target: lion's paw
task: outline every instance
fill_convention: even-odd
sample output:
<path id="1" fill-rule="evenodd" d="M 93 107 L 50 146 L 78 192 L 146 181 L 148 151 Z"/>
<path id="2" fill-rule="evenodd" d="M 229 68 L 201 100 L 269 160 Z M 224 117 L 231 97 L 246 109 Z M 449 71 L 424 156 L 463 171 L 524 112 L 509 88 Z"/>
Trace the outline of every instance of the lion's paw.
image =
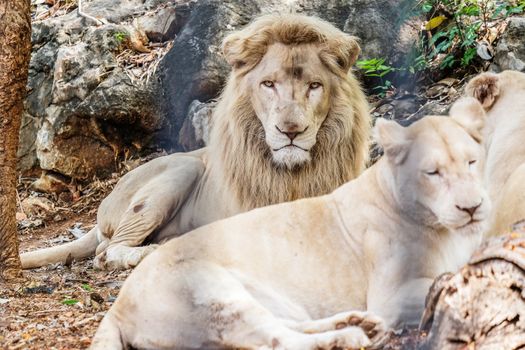
<path id="1" fill-rule="evenodd" d="M 148 255 L 156 249 L 159 245 L 154 244 L 152 245 L 137 247 L 130 247 L 118 245 L 112 247 L 108 247 L 108 249 L 97 256 L 94 261 L 94 268 L 102 270 L 123 270 L 132 268 L 136 266 Z"/>

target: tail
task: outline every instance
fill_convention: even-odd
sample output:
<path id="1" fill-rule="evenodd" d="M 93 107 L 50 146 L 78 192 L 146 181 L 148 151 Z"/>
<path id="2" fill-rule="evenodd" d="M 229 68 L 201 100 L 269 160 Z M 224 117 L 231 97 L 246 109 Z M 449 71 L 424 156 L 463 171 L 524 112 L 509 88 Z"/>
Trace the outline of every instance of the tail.
<path id="1" fill-rule="evenodd" d="M 79 239 L 65 244 L 22 254 L 20 256 L 23 269 L 37 268 L 48 264 L 61 262 L 65 263 L 69 255 L 76 260 L 80 260 L 94 255 L 96 249 L 98 245 L 97 233 L 98 227 L 96 226 L 85 235 Z"/>
<path id="2" fill-rule="evenodd" d="M 119 327 L 110 310 L 105 316 L 100 324 L 90 347 L 89 350 L 123 350 L 127 347 L 123 344 Z"/>

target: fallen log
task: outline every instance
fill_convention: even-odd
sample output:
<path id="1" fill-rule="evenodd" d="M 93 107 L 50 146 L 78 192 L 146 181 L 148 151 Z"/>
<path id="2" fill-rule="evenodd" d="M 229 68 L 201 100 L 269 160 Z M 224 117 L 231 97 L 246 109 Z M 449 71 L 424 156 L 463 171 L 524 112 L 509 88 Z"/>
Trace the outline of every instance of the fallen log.
<path id="1" fill-rule="evenodd" d="M 485 242 L 473 256 L 467 265 L 455 274 L 446 274 L 436 279 L 427 298 L 425 311 L 421 323 L 421 330 L 429 330 L 428 336 L 420 348 L 426 350 L 434 349 L 445 350 L 473 349 L 480 350 L 498 350 L 525 349 L 525 224 L 522 222 L 516 226 L 511 234 L 495 238 Z"/>

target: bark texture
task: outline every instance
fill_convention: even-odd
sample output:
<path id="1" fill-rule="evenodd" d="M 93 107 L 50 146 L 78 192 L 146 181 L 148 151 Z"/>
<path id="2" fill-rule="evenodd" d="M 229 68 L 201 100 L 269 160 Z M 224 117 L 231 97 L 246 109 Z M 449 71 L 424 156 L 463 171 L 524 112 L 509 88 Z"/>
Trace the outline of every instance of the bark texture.
<path id="1" fill-rule="evenodd" d="M 25 97 L 31 46 L 30 0 L 0 0 L 0 279 L 12 279 L 21 276 L 20 262 L 18 254 L 18 245 L 16 219 L 16 158 L 19 136 L 20 121 L 23 109 L 23 101 Z"/>
<path id="2" fill-rule="evenodd" d="M 525 349 L 525 230 L 487 241 L 474 255 L 468 265 L 463 268 L 455 275 L 444 275 L 436 280 L 427 299 L 427 307 L 422 322 L 422 328 L 430 328 L 430 332 L 421 349 L 459 350 L 466 349 L 488 350 L 493 349 Z"/>

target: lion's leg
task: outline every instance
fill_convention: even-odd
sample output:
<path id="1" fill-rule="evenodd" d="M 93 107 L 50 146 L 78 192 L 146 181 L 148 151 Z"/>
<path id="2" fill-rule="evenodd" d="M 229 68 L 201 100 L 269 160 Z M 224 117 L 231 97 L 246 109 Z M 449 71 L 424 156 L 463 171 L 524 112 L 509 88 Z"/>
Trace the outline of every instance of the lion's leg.
<path id="1" fill-rule="evenodd" d="M 148 246 L 131 247 L 119 244 L 109 246 L 103 253 L 96 256 L 94 263 L 94 267 L 98 269 L 103 269 L 112 270 L 133 268 L 149 254 L 159 246 L 157 244 L 147 245 Z"/>
<path id="2" fill-rule="evenodd" d="M 95 267 L 102 269 L 125 269 L 136 266 L 143 258 L 155 249 L 155 245 L 144 247 L 140 246 L 147 237 L 170 222 L 179 209 L 186 201 L 203 171 L 203 166 L 200 160 L 189 157 L 180 157 L 176 162 L 170 163 L 164 171 L 153 178 L 135 193 L 115 228 L 114 232 L 104 250 L 99 249 L 94 263 Z M 105 206 L 104 216 L 111 215 L 111 203 L 107 202 Z"/>

